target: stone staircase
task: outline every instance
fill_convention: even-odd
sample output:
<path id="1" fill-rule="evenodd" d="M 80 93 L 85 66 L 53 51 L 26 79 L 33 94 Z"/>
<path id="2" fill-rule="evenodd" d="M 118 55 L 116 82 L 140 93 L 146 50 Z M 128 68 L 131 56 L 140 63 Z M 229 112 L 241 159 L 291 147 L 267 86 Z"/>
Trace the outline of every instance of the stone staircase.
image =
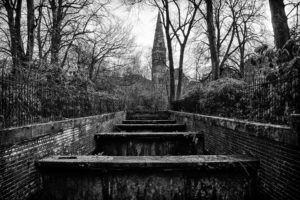
<path id="1" fill-rule="evenodd" d="M 223 199 L 256 199 L 256 177 L 258 161 L 250 157 L 239 155 L 204 155 L 204 140 L 203 135 L 197 132 L 187 132 L 185 124 L 179 124 L 170 119 L 167 111 L 158 113 L 130 113 L 122 124 L 115 124 L 115 132 L 107 133 L 100 133 L 95 135 L 96 147 L 92 156 L 56 156 L 39 161 L 38 166 L 43 176 L 44 184 L 43 199 L 98 199 L 117 200 L 122 199 L 129 200 L 164 199 L 168 200 L 191 199 L 212 199 L 216 200 Z"/>
<path id="2" fill-rule="evenodd" d="M 203 154 L 203 135 L 196 132 L 185 132 L 186 128 L 185 124 L 177 124 L 175 120 L 170 120 L 168 115 L 162 112 L 161 114 L 139 114 L 127 115 L 127 119 L 121 124 L 115 124 L 115 132 L 109 133 L 100 133 L 95 135 L 96 148 L 93 154 L 116 156 L 156 156 L 179 155 L 199 155 Z"/>

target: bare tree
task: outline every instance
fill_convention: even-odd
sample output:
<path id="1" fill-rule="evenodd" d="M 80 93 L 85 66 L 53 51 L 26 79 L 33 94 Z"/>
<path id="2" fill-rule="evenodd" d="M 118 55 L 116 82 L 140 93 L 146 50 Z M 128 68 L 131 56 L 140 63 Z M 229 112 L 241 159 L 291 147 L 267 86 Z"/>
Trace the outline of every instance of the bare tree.
<path id="1" fill-rule="evenodd" d="M 198 32 L 199 37 L 198 42 L 208 46 L 210 50 L 210 56 L 212 68 L 210 75 L 211 79 L 214 80 L 219 79 L 221 71 L 231 63 L 232 64 L 243 73 L 245 59 L 248 55 L 247 47 L 254 42 L 260 42 L 262 37 L 256 27 L 261 26 L 260 21 L 262 17 L 262 3 L 255 0 L 247 0 L 243 1 L 233 0 L 221 0 L 219 1 L 206 1 L 206 9 L 199 7 L 199 12 L 205 17 L 206 23 L 206 27 L 202 26 L 198 27 L 199 33 Z M 206 43 L 203 39 L 203 33 L 207 36 L 210 42 Z"/>
<path id="2" fill-rule="evenodd" d="M 269 3 L 271 12 L 272 22 L 274 34 L 275 44 L 277 48 L 282 48 L 286 42 L 290 39 L 290 35 L 289 30 L 286 13 L 285 12 L 285 8 L 284 1 L 282 0 L 269 0 Z"/>
<path id="3" fill-rule="evenodd" d="M 292 38 L 296 40 L 300 37 L 300 2 L 295 0 L 287 0 L 285 4 L 285 7 L 287 11 L 287 16 L 290 29 L 290 33 L 291 37 Z"/>
<path id="4" fill-rule="evenodd" d="M 178 2 L 179 1 L 172 1 L 176 8 L 177 22 L 178 23 L 171 22 L 170 25 L 172 29 L 172 33 L 177 40 L 178 43 L 180 47 L 179 63 L 178 70 L 178 83 L 177 87 L 176 98 L 177 100 L 181 98 L 182 87 L 183 71 L 183 66 L 185 50 L 187 43 L 191 33 L 192 28 L 193 28 L 195 23 L 201 19 L 196 19 L 196 15 L 199 7 L 202 2 L 202 0 L 197 1 L 197 0 L 188 1 L 187 6 L 185 14 Z"/>
<path id="5" fill-rule="evenodd" d="M 231 59 L 239 68 L 241 77 L 244 75 L 244 66 L 245 60 L 248 55 L 246 47 L 251 47 L 247 44 L 254 42 L 261 42 L 262 36 L 255 30 L 258 25 L 260 25 L 260 21 L 263 17 L 262 14 L 262 10 L 263 6 L 261 2 L 256 0 L 241 1 L 235 0 L 236 1 L 231 1 L 229 5 L 232 19 L 234 20 L 233 27 L 235 30 L 235 38 L 238 50 L 238 55 L 239 53 L 238 59 Z"/>
<path id="6" fill-rule="evenodd" d="M 96 65 L 101 66 L 103 61 L 110 59 L 119 57 L 128 53 L 133 46 L 133 39 L 130 35 L 131 29 L 127 29 L 120 24 L 113 22 L 115 24 L 108 25 L 108 27 L 101 30 L 96 31 L 92 36 L 87 39 L 91 48 L 90 52 L 91 60 L 89 64 L 89 80 L 96 80 L 100 68 L 96 69 Z"/>
<path id="7" fill-rule="evenodd" d="M 70 49 L 76 40 L 82 39 L 86 34 L 91 32 L 90 28 L 95 19 L 102 18 L 102 15 L 109 0 L 96 1 L 92 0 L 74 0 L 70 1 L 56 0 L 42 0 L 36 1 L 30 0 L 26 0 L 26 4 L 23 0 L 2 0 L 0 3 L 0 22 L 5 26 L 1 26 L 1 33 L 7 37 L 2 40 L 1 51 L 11 55 L 13 63 L 12 74 L 20 74 L 20 67 L 24 67 L 26 70 L 33 67 L 33 59 L 39 59 L 39 66 L 46 67 L 49 59 L 51 65 L 59 71 L 63 68 L 68 58 L 68 54 Z M 26 18 L 22 17 L 26 14 Z"/>
<path id="8" fill-rule="evenodd" d="M 4 13 L 1 8 L 0 19 L 5 22 L 8 27 L 9 31 L 9 42 L 8 40 L 9 45 L 9 49 L 13 62 L 12 74 L 19 76 L 20 74 L 20 68 L 21 66 L 25 67 L 31 63 L 33 57 L 34 39 L 34 28 L 35 30 L 34 22 L 35 18 L 34 9 L 34 0 L 26 0 L 27 10 L 27 36 L 26 34 L 27 40 L 27 46 L 25 51 L 24 44 L 22 34 L 22 21 L 21 23 L 22 18 L 22 14 L 23 0 L 2 0 L 0 3 L 1 7 L 4 6 Z"/>
<path id="9" fill-rule="evenodd" d="M 210 51 L 211 57 L 212 70 L 212 74 L 213 80 L 214 80 L 218 79 L 220 75 L 219 58 L 218 52 L 217 49 L 217 45 L 215 29 L 214 24 L 213 7 L 212 0 L 206 0 L 206 10 L 207 14 L 206 15 L 207 31 L 209 42 Z"/>
<path id="10" fill-rule="evenodd" d="M 97 17 L 97 12 L 100 8 L 96 8 L 96 10 L 89 9 L 89 6 L 93 6 L 94 1 L 86 0 L 74 0 L 70 1 L 56 0 L 49 0 L 49 5 L 45 7 L 48 9 L 48 24 L 50 28 L 50 44 L 51 60 L 51 64 L 60 66 L 61 67 L 63 66 L 69 50 L 73 44 L 74 40 L 91 31 L 87 29 L 89 24 L 93 18 Z M 59 63 L 59 54 L 64 47 L 65 51 L 62 57 L 61 63 Z M 101 7 L 104 5 L 99 5 Z"/>

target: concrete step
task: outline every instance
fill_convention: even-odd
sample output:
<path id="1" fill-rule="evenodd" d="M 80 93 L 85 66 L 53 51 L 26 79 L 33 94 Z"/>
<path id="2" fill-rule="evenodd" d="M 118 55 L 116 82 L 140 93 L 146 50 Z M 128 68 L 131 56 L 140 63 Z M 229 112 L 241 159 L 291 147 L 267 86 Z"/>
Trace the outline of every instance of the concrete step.
<path id="1" fill-rule="evenodd" d="M 214 199 L 238 199 L 242 200 L 251 199 L 256 199 L 256 175 L 259 162 L 255 159 L 244 156 L 225 155 L 219 156 L 206 155 L 196 156 L 191 156 L 84 156 L 55 156 L 38 161 L 37 166 L 43 178 L 43 191 L 40 199 L 48 200 L 49 199 L 53 200 L 64 199 L 61 197 L 68 197 L 68 199 L 109 199 L 113 200 L 122 199 L 163 199 L 167 200 L 184 199 L 194 200 L 199 199 L 209 200 Z"/>
<path id="2" fill-rule="evenodd" d="M 176 155 L 199 155 L 204 154 L 204 144 L 203 135 L 199 133 L 195 132 L 114 132 L 110 133 L 100 133 L 95 135 L 96 146 L 95 150 L 93 154 L 109 155 L 116 156 L 153 156 Z"/>
<path id="3" fill-rule="evenodd" d="M 116 124 L 114 128 L 115 131 L 124 131 L 128 132 L 143 131 L 149 131 L 166 132 L 181 131 L 185 131 L 186 127 L 186 125 L 184 124 Z"/>
<path id="4" fill-rule="evenodd" d="M 129 120 L 168 120 L 170 115 L 168 112 L 151 112 L 147 113 L 127 113 L 126 115 L 126 119 Z"/>
<path id="5" fill-rule="evenodd" d="M 126 117 L 126 120 L 168 120 L 169 118 L 169 116 L 165 116 L 153 114 L 142 114 L 138 115 L 135 115 L 130 117 Z"/>
<path id="6" fill-rule="evenodd" d="M 174 124 L 177 122 L 174 120 L 125 120 L 121 123 L 126 124 Z"/>

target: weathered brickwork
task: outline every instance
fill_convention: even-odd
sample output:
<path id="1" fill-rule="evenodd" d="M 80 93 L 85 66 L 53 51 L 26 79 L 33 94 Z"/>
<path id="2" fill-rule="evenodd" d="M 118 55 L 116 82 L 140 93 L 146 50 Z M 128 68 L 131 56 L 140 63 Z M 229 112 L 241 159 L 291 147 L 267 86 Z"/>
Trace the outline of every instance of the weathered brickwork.
<path id="1" fill-rule="evenodd" d="M 259 188 L 262 199 L 284 200 L 288 199 L 295 200 L 300 198 L 300 159 L 299 136 L 296 131 L 288 127 L 267 124 L 255 123 L 224 118 L 200 115 L 187 113 L 170 111 L 171 117 L 179 122 L 185 122 L 189 130 L 201 132 L 204 134 L 205 148 L 209 154 L 247 154 L 255 157 L 260 160 L 259 181 Z"/>
<path id="2" fill-rule="evenodd" d="M 119 112 L 89 117 L 73 119 L 29 126 L 4 130 L 0 131 L 0 200 L 13 199 L 15 200 L 28 198 L 41 188 L 41 179 L 35 167 L 35 161 L 48 156 L 55 155 L 69 155 L 73 154 L 80 155 L 85 155 L 90 153 L 95 149 L 94 134 L 97 133 L 112 130 L 113 124 L 120 122 L 120 121 L 126 117 L 124 112 Z"/>

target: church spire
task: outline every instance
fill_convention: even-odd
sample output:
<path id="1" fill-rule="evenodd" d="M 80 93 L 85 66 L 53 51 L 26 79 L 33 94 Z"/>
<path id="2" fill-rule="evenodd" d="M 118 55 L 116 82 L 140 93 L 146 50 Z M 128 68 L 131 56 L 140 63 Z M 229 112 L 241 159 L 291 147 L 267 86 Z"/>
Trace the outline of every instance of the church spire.
<path id="1" fill-rule="evenodd" d="M 166 68 L 166 49 L 164 41 L 164 35 L 163 28 L 161 20 L 160 13 L 158 13 L 156 24 L 155 33 L 153 44 L 152 53 L 152 81 L 156 84 L 160 84 L 165 76 Z"/>
<path id="2" fill-rule="evenodd" d="M 153 44 L 153 48 L 161 48 L 165 49 L 164 36 L 163 28 L 162 25 L 163 25 L 161 21 L 160 13 L 158 11 L 158 14 L 156 24 L 154 40 Z"/>

